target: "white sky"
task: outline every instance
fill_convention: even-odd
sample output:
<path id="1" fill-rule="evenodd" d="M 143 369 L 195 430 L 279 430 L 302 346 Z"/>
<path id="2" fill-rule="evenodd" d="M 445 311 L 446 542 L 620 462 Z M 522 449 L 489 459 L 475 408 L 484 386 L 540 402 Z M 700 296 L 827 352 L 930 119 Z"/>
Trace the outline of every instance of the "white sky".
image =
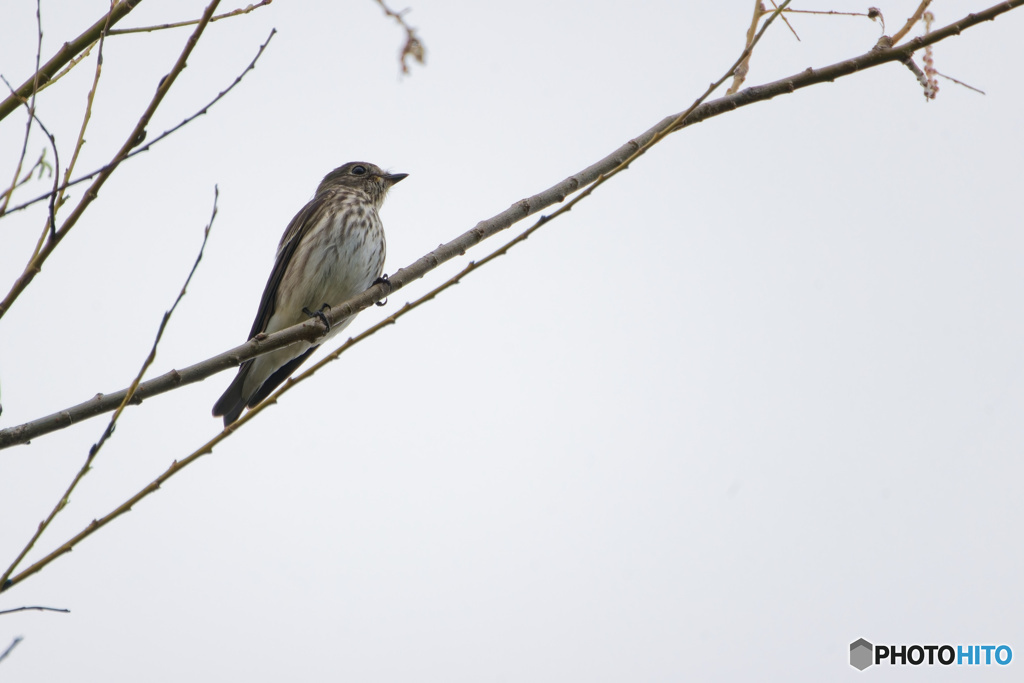
<path id="1" fill-rule="evenodd" d="M 1021 449 L 1024 438 L 1024 239 L 1021 214 L 1022 9 L 936 46 L 936 68 L 987 92 L 985 97 L 943 80 L 938 100 L 927 103 L 910 71 L 896 63 L 733 112 L 677 134 L 521 246 L 351 352 L 105 529 L 0 598 L 0 609 L 41 604 L 73 611 L 0 616 L 0 648 L 25 637 L 0 668 L 10 681 L 352 680 L 371 681 L 908 680 L 914 673 L 884 666 L 861 674 L 847 664 L 849 642 L 1011 645 L 1014 663 L 976 676 L 1008 681 L 1024 656 Z M 195 257 L 218 183 L 220 208 L 204 260 L 159 349 L 152 375 L 191 364 L 244 342 L 281 233 L 326 172 L 350 159 L 410 173 L 385 204 L 389 272 L 597 160 L 667 115 L 682 110 L 730 65 L 742 47 L 752 2 L 409 2 L 429 60 L 400 80 L 395 55 L 404 35 L 370 0 L 283 3 L 210 27 L 149 130 L 151 138 L 201 107 L 244 69 L 273 26 L 279 31 L 255 71 L 212 111 L 120 171 L 0 324 L 1 427 L 14 426 L 128 384 Z M 131 409 L 30 562 L 114 507 L 220 430 L 209 409 L 231 378 L 228 372 Z M 106 424 L 103 417 L 0 453 L 0 563 L 7 565 L 52 507 Z M 81 171 L 108 161 L 178 55 L 191 29 L 110 38 Z M 867 19 L 792 17 L 800 43 L 779 23 L 753 57 L 750 85 L 865 53 L 881 32 Z M 66 164 L 92 76 L 92 60 L 40 98 L 39 115 L 57 137 Z M 0 73 L 20 84 L 34 63 L 34 2 L 0 9 Z M 45 218 L 39 209 L 0 220 L 0 288 L 19 274 Z M 43 2 L 44 58 L 102 15 L 106 2 Z M 499 245 L 494 240 L 366 312 L 344 334 L 357 333 Z M 122 28 L 198 17 L 203 2 L 142 3 Z M 8 178 L 25 127 L 21 112 L 0 125 L 0 178 Z M 993 2 L 935 2 L 939 26 Z M 881 6 L 891 33 L 918 3 L 895 0 Z M 839 1 L 797 7 L 863 11 L 863 4 Z M 935 667 L 926 674 L 953 681 L 964 669 Z"/>

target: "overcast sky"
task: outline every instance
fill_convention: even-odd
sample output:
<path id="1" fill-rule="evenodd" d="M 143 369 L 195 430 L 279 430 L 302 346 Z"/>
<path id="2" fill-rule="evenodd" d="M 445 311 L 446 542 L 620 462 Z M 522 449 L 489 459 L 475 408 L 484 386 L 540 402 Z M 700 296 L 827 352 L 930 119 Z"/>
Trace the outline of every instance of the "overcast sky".
<path id="1" fill-rule="evenodd" d="M 0 616 L 0 648 L 24 638 L 0 667 L 3 681 L 351 680 L 384 681 L 909 680 L 915 673 L 952 681 L 968 674 L 959 666 L 851 668 L 848 644 L 861 637 L 877 644 L 1009 644 L 1014 662 L 971 672 L 978 680 L 1011 680 L 1024 664 L 1024 506 L 1020 492 L 1024 435 L 1024 237 L 1022 211 L 1023 9 L 935 46 L 935 68 L 986 92 L 985 96 L 941 79 L 938 98 L 928 103 L 910 71 L 895 63 L 732 112 L 676 134 L 520 246 L 345 355 L 123 516 L 0 598 L 0 609 L 40 604 L 72 611 Z M 209 27 L 149 129 L 151 138 L 199 109 L 240 74 L 274 26 L 278 31 L 256 69 L 216 108 L 120 170 L 0 324 L 1 429 L 124 387 L 136 373 L 197 252 L 218 184 L 219 210 L 202 264 L 163 339 L 151 376 L 189 365 L 245 342 L 282 231 L 330 169 L 356 159 L 411 175 L 392 191 L 383 209 L 390 273 L 516 202 L 574 174 L 693 100 L 740 54 L 752 2 L 409 2 L 428 60 L 401 79 L 396 58 L 404 33 L 370 0 L 275 4 Z M 127 410 L 91 471 L 27 562 L 41 557 L 220 431 L 210 409 L 234 374 L 227 372 Z M 100 417 L 0 453 L 0 570 L 6 568 L 59 498 L 107 422 Z M 112 157 L 178 55 L 191 29 L 110 37 L 80 170 L 97 168 Z M 747 84 L 766 82 L 868 52 L 882 28 L 865 18 L 792 16 L 800 42 L 778 22 L 754 55 Z M 95 53 L 37 103 L 67 163 L 94 71 Z M 35 3 L 22 1 L 0 9 L 0 73 L 20 85 L 35 61 Z M 0 296 L 21 272 L 46 219 L 40 206 L 0 220 Z M 44 60 L 104 13 L 106 1 L 42 2 Z M 330 348 L 393 312 L 512 236 L 525 222 L 363 313 Z M 120 26 L 143 26 L 198 17 L 204 3 L 143 2 Z M 0 123 L 0 185 L 12 174 L 26 123 L 21 111 Z M 995 1 L 934 2 L 939 26 Z M 891 34 L 918 5 L 913 0 L 880 4 Z M 864 3 L 800 2 L 804 9 L 865 11 Z M 48 189 L 46 178 L 17 192 L 22 200 Z M 34 132 L 27 154 L 34 161 L 46 140 Z"/>

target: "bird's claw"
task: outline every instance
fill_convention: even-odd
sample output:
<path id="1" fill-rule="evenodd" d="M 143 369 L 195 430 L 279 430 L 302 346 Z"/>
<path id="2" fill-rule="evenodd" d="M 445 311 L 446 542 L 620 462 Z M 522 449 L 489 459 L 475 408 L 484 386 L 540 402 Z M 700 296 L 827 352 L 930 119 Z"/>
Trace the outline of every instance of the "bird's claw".
<path id="1" fill-rule="evenodd" d="M 376 279 L 371 285 L 384 284 L 390 284 L 389 278 L 386 272 Z M 387 301 L 387 296 L 381 301 L 375 302 L 375 305 L 379 307 L 386 305 Z"/>
<path id="2" fill-rule="evenodd" d="M 310 318 L 318 318 L 324 325 L 328 333 L 332 327 L 324 312 L 325 311 L 331 309 L 330 304 L 324 303 L 318 311 L 311 311 L 308 307 L 304 307 L 301 311 Z"/>

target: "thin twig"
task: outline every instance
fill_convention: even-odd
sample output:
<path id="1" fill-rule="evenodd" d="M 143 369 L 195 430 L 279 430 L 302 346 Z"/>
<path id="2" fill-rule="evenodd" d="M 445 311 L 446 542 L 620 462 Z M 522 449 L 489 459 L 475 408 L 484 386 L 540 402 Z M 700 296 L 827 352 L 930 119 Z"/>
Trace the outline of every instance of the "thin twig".
<path id="1" fill-rule="evenodd" d="M 10 653 L 23 639 L 21 636 L 16 636 L 13 640 L 11 644 L 0 654 L 0 662 L 2 662 Z"/>
<path id="2" fill-rule="evenodd" d="M 70 178 L 78 159 L 80 153 L 85 143 L 85 132 L 91 119 L 92 109 L 102 71 L 103 57 L 103 50 L 107 26 L 98 40 L 96 65 L 92 85 L 87 95 L 86 107 L 71 159 L 64 173 L 64 184 Z M 49 236 L 51 240 L 56 240 L 55 213 L 66 201 L 63 190 L 58 190 L 55 183 L 55 191 L 51 196 L 51 225 Z M 37 244 L 33 259 L 38 255 L 46 235 L 46 230 Z M 108 14 L 108 26 L 110 17 Z"/>
<path id="3" fill-rule="evenodd" d="M 51 176 L 53 177 L 53 187 L 49 196 L 50 197 L 48 209 L 48 225 L 51 235 L 56 232 L 56 218 L 55 214 L 56 210 L 55 202 L 57 194 L 57 189 L 60 170 L 59 154 L 54 135 L 49 131 L 39 118 L 38 115 L 34 115 L 36 121 L 50 142 L 55 157 L 54 166 Z"/>
<path id="4" fill-rule="evenodd" d="M 28 113 L 26 121 L 26 127 L 23 139 L 23 143 L 13 175 L 13 179 L 11 184 L 0 199 L 0 216 L 6 213 L 6 208 L 15 190 L 19 185 L 18 178 L 20 177 L 27 151 L 33 121 L 34 105 L 26 101 L 25 105 L 28 109 Z M 5 77 L 3 82 L 7 83 Z"/>
<path id="5" fill-rule="evenodd" d="M 36 94 L 38 89 L 39 70 L 41 58 L 42 31 L 41 20 L 41 0 L 37 0 L 37 46 L 35 66 L 35 79 L 32 90 L 31 99 L 25 102 L 28 110 L 28 114 L 22 148 L 10 188 L 4 194 L 0 206 L 0 215 L 4 214 L 14 191 L 18 184 L 18 180 L 23 166 L 35 113 Z M 4 81 L 12 91 L 11 97 L 19 97 L 4 77 Z"/>
<path id="6" fill-rule="evenodd" d="M 410 57 L 421 64 L 425 64 L 425 47 L 413 28 L 406 22 L 403 15 L 409 11 L 408 9 L 397 12 L 392 10 L 381 0 L 375 0 L 387 16 L 391 17 L 406 31 L 406 40 L 400 51 L 399 61 L 402 74 L 408 75 L 410 72 L 406 61 Z"/>
<path id="7" fill-rule="evenodd" d="M 71 494 L 90 469 L 94 461 L 105 442 L 113 435 L 117 421 L 124 409 L 131 401 L 144 375 L 155 359 L 158 346 L 172 315 L 187 292 L 187 288 L 201 261 L 213 223 L 217 214 L 217 201 L 219 197 L 219 190 L 215 185 L 215 195 L 210 220 L 205 229 L 202 242 L 196 259 L 179 293 L 170 309 L 165 312 L 150 351 L 136 376 L 129 387 L 125 397 L 112 416 L 99 441 L 91 447 L 85 461 L 47 518 L 39 524 L 34 534 L 13 562 L 0 577 L 0 587 L 6 587 L 8 579 L 35 544 L 52 521 L 69 504 Z"/>
<path id="8" fill-rule="evenodd" d="M 752 53 L 749 51 L 745 51 L 746 57 L 733 72 L 733 82 L 728 89 L 726 93 L 728 95 L 735 94 L 740 88 L 745 81 L 749 68 L 749 60 Z M 754 5 L 755 5 L 751 22 L 746 35 L 746 46 L 750 47 L 757 31 L 757 25 L 764 13 L 764 9 L 761 0 L 755 0 Z"/>
<path id="9" fill-rule="evenodd" d="M 869 17 L 868 13 L 835 11 L 815 10 L 786 9 L 784 13 L 791 14 L 827 15 L 850 16 L 856 16 Z"/>
<path id="10" fill-rule="evenodd" d="M 798 42 L 802 42 L 799 36 L 784 14 L 783 13 L 780 17 L 798 41 Z M 772 4 L 775 9 L 779 9 L 779 7 L 775 0 L 771 0 Z"/>
<path id="11" fill-rule="evenodd" d="M 880 22 L 883 35 L 885 30 L 885 26 L 884 17 L 879 9 L 875 7 L 870 7 L 868 13 L 835 11 L 787 9 L 785 13 L 791 14 L 826 15 L 865 17 L 875 21 L 877 18 Z"/>
<path id="12" fill-rule="evenodd" d="M 266 40 L 259 48 L 255 56 L 246 67 L 227 88 L 223 90 L 207 104 L 175 126 L 167 130 L 144 144 L 133 149 L 125 156 L 126 160 L 147 151 L 154 145 L 206 113 L 242 81 L 248 72 L 254 69 L 258 61 L 271 40 L 276 33 L 276 29 L 272 29 Z M 109 168 L 109 164 L 62 185 L 58 188 L 62 191 L 95 177 Z M 11 208 L 7 213 L 12 213 L 22 210 L 51 196 L 51 192 L 34 198 Z"/>
<path id="13" fill-rule="evenodd" d="M 986 95 L 985 91 L 977 88 L 937 71 L 933 72 L 939 76 L 971 90 L 979 93 L 983 95 Z"/>
<path id="14" fill-rule="evenodd" d="M 55 139 L 36 114 L 32 112 L 32 117 L 48 138 L 55 157 L 55 167 L 45 160 L 47 148 L 43 148 L 39 158 L 25 173 L 21 180 L 12 186 L 12 190 L 29 182 L 37 170 L 39 171 L 38 179 L 42 179 L 45 172 L 49 170 L 50 176 L 54 178 L 54 189 L 56 189 L 56 183 L 59 176 L 59 154 Z M 50 210 L 51 224 L 53 224 L 53 206 L 52 191 L 50 195 L 43 195 L 42 200 L 51 195 Z M 0 78 L 9 89 L 13 89 L 7 79 L 0 74 Z M 4 213 L 0 207 L 0 218 Z M 25 105 L 27 109 L 29 105 L 26 101 Z"/>
<path id="15" fill-rule="evenodd" d="M 356 314 L 427 274 L 446 262 L 464 254 L 477 244 L 523 219 L 559 202 L 612 170 L 655 135 L 664 130 L 679 130 L 742 107 L 792 93 L 817 84 L 828 82 L 890 62 L 901 62 L 924 46 L 942 41 L 1024 4 L 1024 0 L 1008 0 L 998 5 L 969 15 L 945 27 L 890 49 L 874 49 L 860 56 L 818 69 L 810 69 L 770 83 L 749 87 L 736 94 L 705 102 L 680 124 L 672 127 L 678 116 L 670 116 L 600 160 L 540 193 L 517 202 L 508 209 L 490 218 L 392 274 L 388 282 L 378 284 L 325 312 L 332 324 Z M 308 321 L 259 339 L 252 340 L 180 370 L 175 369 L 140 385 L 134 397 L 139 401 L 200 381 L 224 370 L 237 367 L 240 363 L 300 341 L 314 342 L 322 335 L 323 327 L 318 321 Z M 32 439 L 115 409 L 124 398 L 126 389 L 94 398 L 80 404 L 24 424 L 0 430 L 0 449 L 26 443 Z"/>
<path id="16" fill-rule="evenodd" d="M 48 226 L 51 233 L 55 230 L 55 199 L 60 170 L 59 153 L 55 138 L 31 107 L 26 101 L 25 105 L 29 110 L 30 117 L 37 123 L 49 141 L 55 157 L 54 166 L 44 163 L 46 148 L 44 148 L 39 160 L 32 167 L 21 182 L 17 183 L 12 189 L 28 181 L 37 167 L 40 171 L 40 180 L 42 176 L 44 167 L 48 167 L 54 180 L 53 188 L 49 194 L 43 197 L 50 197 Z M 10 83 L 1 75 L 1 80 L 11 89 Z M 0 208 L 0 217 L 4 212 Z"/>
<path id="17" fill-rule="evenodd" d="M 121 35 L 135 33 L 149 32 L 182 27 L 198 24 L 199 20 L 191 20 L 174 23 L 127 29 L 114 29 L 107 32 L 107 35 Z M 211 23 L 224 19 L 249 13 L 263 6 L 269 5 L 274 0 L 260 0 L 260 2 L 219 15 L 215 16 L 210 19 Z"/>
<path id="18" fill-rule="evenodd" d="M 47 82 L 65 65 L 98 40 L 105 26 L 113 26 L 140 4 L 143 0 L 120 0 L 111 11 L 105 12 L 103 16 L 79 36 L 71 41 L 66 42 L 48 62 L 36 70 L 34 74 L 16 90 L 16 94 L 8 97 L 0 103 L 0 121 L 16 109 L 21 100 L 27 99 Z"/>
<path id="19" fill-rule="evenodd" d="M 58 82 L 80 63 L 86 60 L 91 55 L 92 49 L 98 44 L 98 40 L 86 47 L 81 53 L 69 60 L 67 64 L 55 75 L 47 81 L 39 85 L 37 92 L 42 92 L 54 85 Z"/>
<path id="20" fill-rule="evenodd" d="M 29 262 L 8 293 L 0 303 L 0 319 L 8 311 L 13 303 L 27 287 L 41 270 L 43 264 L 60 242 L 76 224 L 98 194 L 101 187 L 127 155 L 131 149 L 139 144 L 144 137 L 146 128 L 155 112 L 180 73 L 185 68 L 188 58 L 207 25 L 220 0 L 212 0 L 204 12 L 203 19 L 189 38 L 177 61 L 168 74 L 163 77 L 149 105 L 105 171 L 101 172 L 57 232 Z"/>
<path id="21" fill-rule="evenodd" d="M 909 18 L 904 26 L 896 33 L 892 37 L 892 44 L 895 46 L 911 29 L 921 18 L 931 1 L 932 0 L 922 0 L 914 14 Z"/>
<path id="22" fill-rule="evenodd" d="M 52 178 L 53 172 L 53 167 L 46 159 L 46 155 L 49 150 L 47 147 L 43 147 L 39 157 L 35 163 L 27 169 L 21 179 L 17 183 L 16 187 L 20 187 L 30 182 L 38 170 L 38 176 L 37 180 L 41 180 L 48 170 Z M 0 78 L 10 89 L 10 85 L 1 74 Z"/>
<path id="23" fill-rule="evenodd" d="M 55 608 L 43 606 L 24 606 L 17 608 L 4 610 L 0 610 L 0 615 L 14 613 L 24 611 L 49 611 L 63 613 L 70 613 L 71 611 L 65 608 Z"/>

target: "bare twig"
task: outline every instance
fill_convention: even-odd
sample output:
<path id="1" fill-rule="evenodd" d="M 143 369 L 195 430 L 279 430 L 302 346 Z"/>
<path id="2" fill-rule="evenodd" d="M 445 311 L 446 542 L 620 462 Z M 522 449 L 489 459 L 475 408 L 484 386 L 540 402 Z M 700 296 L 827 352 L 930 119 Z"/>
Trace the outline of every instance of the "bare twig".
<path id="1" fill-rule="evenodd" d="M 69 503 L 71 494 L 78 484 L 91 468 L 93 462 L 104 444 L 114 433 L 117 421 L 124 409 L 131 401 L 144 375 L 155 359 L 158 346 L 171 317 L 186 293 L 189 285 L 201 261 L 210 232 L 217 213 L 217 202 L 220 192 L 215 186 L 215 196 L 210 220 L 205 229 L 202 242 L 196 259 L 179 293 L 170 309 L 165 312 L 150 351 L 137 374 L 128 389 L 124 398 L 112 416 L 99 441 L 91 447 L 84 463 L 47 518 L 39 524 L 35 532 L 26 545 L 8 568 L 0 577 L 0 587 L 6 587 L 8 579 L 17 567 L 34 546 L 43 533 L 53 520 Z"/>
<path id="2" fill-rule="evenodd" d="M 789 9 L 785 10 L 786 14 L 828 15 L 841 16 L 866 17 L 874 21 L 879 20 L 884 35 L 885 27 L 884 17 L 879 9 L 875 7 L 870 7 L 866 13 L 858 12 L 831 11 L 819 10 L 811 10 Z"/>
<path id="3" fill-rule="evenodd" d="M 13 179 L 10 185 L 0 198 L 0 216 L 6 213 L 6 208 L 15 190 L 19 184 L 18 179 L 21 175 L 29 141 L 34 114 L 34 104 L 25 101 L 25 105 L 28 109 L 25 133 L 23 139 L 23 143 L 13 175 Z M 3 82 L 7 83 L 5 77 Z"/>
<path id="4" fill-rule="evenodd" d="M 51 227 L 55 225 L 54 206 L 54 200 L 60 168 L 58 150 L 55 139 L 36 114 L 32 112 L 32 116 L 49 140 L 55 159 L 54 165 L 50 165 L 45 159 L 47 148 L 43 148 L 39 158 L 25 174 L 23 178 L 14 185 L 12 189 L 28 183 L 38 168 L 39 174 L 38 178 L 42 179 L 44 173 L 49 170 L 50 176 L 54 178 L 54 188 L 48 195 L 44 195 L 42 198 L 50 197 L 49 215 Z M 0 76 L 1 80 L 10 87 L 6 79 Z M 0 210 L 0 217 L 4 212 Z"/>
<path id="5" fill-rule="evenodd" d="M 677 115 L 670 116 L 602 159 L 551 187 L 529 198 L 522 200 L 392 274 L 388 282 L 378 284 L 326 312 L 332 324 L 358 313 L 483 241 L 523 219 L 559 202 L 611 171 L 657 134 L 666 130 L 676 131 L 736 109 L 822 83 L 828 82 L 890 62 L 901 62 L 924 46 L 942 41 L 1024 4 L 1024 0 L 1008 0 L 991 8 L 971 14 L 945 27 L 890 49 L 876 49 L 862 55 L 819 69 L 808 69 L 792 76 L 767 84 L 749 87 L 738 93 L 705 102 L 676 126 Z M 315 342 L 324 329 L 318 321 L 308 321 L 259 339 L 254 339 L 181 370 L 173 370 L 141 384 L 135 394 L 137 401 L 199 381 L 251 359 L 300 341 Z M 0 449 L 24 443 L 31 439 L 115 409 L 125 397 L 126 389 L 112 394 L 101 395 L 78 405 L 22 425 L 0 430 Z"/>
<path id="6" fill-rule="evenodd" d="M 24 606 L 17 608 L 4 610 L 0 610 L 0 615 L 2 615 L 25 611 L 49 611 L 63 613 L 70 613 L 70 609 L 60 608 L 55 608 L 43 606 Z"/>
<path id="7" fill-rule="evenodd" d="M 397 12 L 392 10 L 381 0 L 375 0 L 387 16 L 391 17 L 406 31 L 406 40 L 400 51 L 399 59 L 401 72 L 406 75 L 410 73 L 406 59 L 411 58 L 421 64 L 425 64 L 425 47 L 413 28 L 405 21 L 404 16 L 408 9 Z"/>
<path id="8" fill-rule="evenodd" d="M 953 82 L 959 85 L 984 95 L 987 94 L 982 90 L 977 88 L 958 80 L 954 78 L 941 73 L 942 72 L 934 71 L 935 75 L 944 78 Z"/>
<path id="9" fill-rule="evenodd" d="M 52 178 L 53 172 L 53 166 L 46 160 L 47 148 L 43 147 L 39 157 L 34 164 L 25 171 L 21 179 L 17 182 L 16 187 L 20 187 L 32 180 L 32 178 L 38 170 L 37 180 L 41 180 L 48 171 Z M 0 79 L 10 88 L 11 86 L 1 74 Z"/>
<path id="10" fill-rule="evenodd" d="M 29 262 L 8 293 L 0 303 L 0 319 L 40 271 L 43 264 L 63 238 L 75 225 L 92 202 L 98 195 L 99 190 L 117 167 L 126 157 L 130 150 L 141 142 L 144 136 L 146 127 L 161 102 L 181 71 L 185 68 L 188 58 L 207 25 L 220 0 L 211 0 L 205 11 L 201 22 L 189 38 L 177 61 L 168 74 L 162 78 L 156 92 L 147 108 L 105 171 L 101 172 L 54 236 L 39 251 Z"/>
<path id="11" fill-rule="evenodd" d="M 37 92 L 42 92 L 57 83 L 75 67 L 80 63 L 88 58 L 91 54 L 93 47 L 97 45 L 98 40 L 85 48 L 81 53 L 69 60 L 67 64 L 55 75 L 47 81 L 39 85 Z"/>
<path id="12" fill-rule="evenodd" d="M 783 13 L 780 17 L 799 42 L 802 42 L 799 36 L 784 14 Z M 772 4 L 775 9 L 779 9 L 779 7 L 775 0 L 771 0 Z"/>
<path id="13" fill-rule="evenodd" d="M 161 30 L 183 27 L 197 24 L 200 20 L 191 20 L 179 22 L 152 26 L 127 29 L 116 29 L 108 31 L 106 35 L 121 35 L 134 33 L 151 32 Z M 271 4 L 272 0 L 260 0 L 260 2 L 222 14 L 215 16 L 210 19 L 211 23 L 224 19 L 249 13 L 261 7 Z"/>
<path id="14" fill-rule="evenodd" d="M 794 9 L 790 8 L 785 10 L 785 14 L 798 14 L 821 15 L 852 16 L 870 17 L 869 13 L 836 11 L 814 10 L 808 10 Z"/>
<path id="15" fill-rule="evenodd" d="M 20 102 L 27 99 L 48 81 L 65 65 L 80 53 L 98 40 L 105 26 L 113 26 L 134 9 L 143 0 L 120 0 L 113 8 L 74 40 L 65 43 L 49 61 L 40 68 L 12 95 L 0 102 L 0 121 L 15 110 Z"/>
<path id="16" fill-rule="evenodd" d="M 745 52 L 746 56 L 734 70 L 733 74 L 733 82 L 726 92 L 727 95 L 735 94 L 740 88 L 745 81 L 749 68 L 749 62 L 752 51 L 746 50 Z M 746 46 L 750 47 L 757 31 L 757 26 L 765 11 L 763 6 L 760 0 L 754 0 L 754 9 L 751 22 L 746 35 Z"/>
<path id="17" fill-rule="evenodd" d="M 914 14 L 909 18 L 904 26 L 896 33 L 892 37 L 892 44 L 895 46 L 912 28 L 921 18 L 931 1 L 932 0 L 922 0 Z"/>
<path id="18" fill-rule="evenodd" d="M 11 644 L 0 654 L 0 662 L 2 662 L 10 653 L 23 639 L 21 636 L 16 636 L 13 640 Z"/>
<path id="19" fill-rule="evenodd" d="M 78 138 L 77 138 L 70 162 L 64 173 L 64 184 L 70 178 L 85 142 L 85 133 L 91 118 L 92 109 L 102 71 L 103 57 L 103 50 L 106 32 L 106 26 L 98 41 L 96 65 L 92 85 L 87 95 L 87 100 Z M 56 239 L 55 213 L 66 201 L 63 190 L 58 189 L 55 181 L 55 187 L 50 199 L 51 217 L 49 235 L 50 240 Z M 39 254 L 47 235 L 47 231 L 44 231 L 37 244 L 33 259 Z"/>
<path id="20" fill-rule="evenodd" d="M 41 21 L 41 0 L 37 0 L 37 46 L 35 68 L 35 78 L 32 89 L 31 99 L 18 100 L 26 103 L 28 113 L 22 148 L 10 188 L 4 194 L 0 206 L 0 216 L 4 213 L 12 195 L 18 184 L 18 179 L 21 173 L 26 153 L 32 125 L 35 115 L 35 107 L 36 93 L 38 89 L 39 67 L 41 59 L 42 28 Z M 4 77 L 4 81 L 12 91 L 11 97 L 19 97 Z"/>
<path id="21" fill-rule="evenodd" d="M 53 187 L 49 196 L 48 217 L 48 226 L 51 236 L 56 231 L 56 218 L 55 214 L 56 208 L 55 202 L 57 194 L 57 189 L 60 170 L 59 154 L 54 135 L 49 131 L 39 118 L 38 115 L 34 115 L 36 121 L 50 142 L 55 157 L 54 166 L 51 173 L 53 180 Z"/>
<path id="22" fill-rule="evenodd" d="M 125 156 L 126 160 L 147 151 L 154 145 L 206 113 L 242 81 L 248 72 L 254 69 L 258 61 L 271 40 L 276 33 L 276 29 L 272 29 L 266 40 L 259 48 L 256 55 L 232 83 L 198 111 L 144 144 L 134 148 Z M 109 169 L 109 164 L 64 184 L 59 188 L 62 192 L 68 188 L 90 179 Z M 51 196 L 52 192 L 34 198 L 11 208 L 7 214 L 22 210 Z"/>
<path id="23" fill-rule="evenodd" d="M 54 181 L 53 188 L 49 194 L 42 198 L 50 197 L 48 227 L 51 232 L 55 230 L 55 199 L 60 170 L 59 153 L 55 138 L 34 111 L 32 106 L 26 101 L 25 105 L 29 110 L 30 119 L 34 119 L 49 141 L 55 157 L 54 166 L 50 166 L 45 160 L 45 147 L 39 159 L 29 170 L 21 181 L 12 186 L 11 191 L 20 185 L 28 182 L 35 170 L 39 168 L 39 178 L 41 179 L 45 168 L 49 168 Z M 0 78 L 9 88 L 13 90 L 6 78 L 0 76 Z M 5 213 L 0 206 L 0 218 Z M 9 198 L 10 194 L 4 199 Z"/>

